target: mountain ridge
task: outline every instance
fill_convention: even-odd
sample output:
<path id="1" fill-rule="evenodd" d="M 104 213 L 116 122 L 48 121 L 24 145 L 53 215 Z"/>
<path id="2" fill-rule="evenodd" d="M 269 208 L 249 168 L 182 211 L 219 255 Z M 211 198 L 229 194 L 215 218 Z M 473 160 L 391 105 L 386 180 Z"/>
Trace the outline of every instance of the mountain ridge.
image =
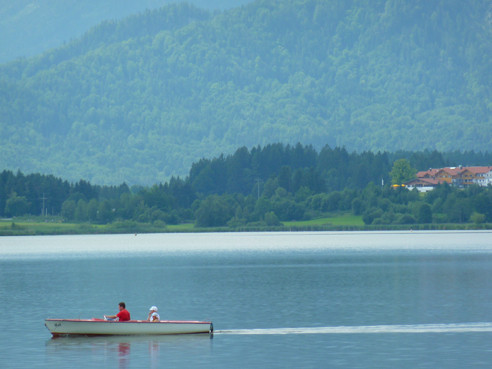
<path id="1" fill-rule="evenodd" d="M 75 0 L 15 0 L 0 0 L 0 33 L 3 37 L 0 46 L 0 62 L 7 62 L 24 57 L 31 57 L 52 48 L 59 47 L 78 38 L 90 28 L 102 22 L 121 20 L 129 16 L 175 3 L 186 1 L 180 0 L 106 0 L 102 1 L 92 0 L 79 1 Z M 251 0 L 187 0 L 186 2 L 201 8 L 215 11 L 240 5 Z"/>
<path id="2" fill-rule="evenodd" d="M 90 36 L 97 33 L 97 27 L 85 35 L 86 52 L 69 51 L 71 46 L 48 52 L 41 57 L 0 65 L 0 152 L 11 169 L 49 172 L 71 178 L 85 178 L 97 183 L 156 183 L 172 175 L 181 175 L 198 158 L 230 153 L 242 146 L 251 147 L 275 142 L 312 144 L 319 149 L 325 145 L 346 147 L 351 150 L 487 150 L 491 143 L 491 94 L 492 78 L 490 25 L 487 20 L 488 1 L 479 1 L 465 7 L 461 2 L 428 1 L 412 4 L 381 0 L 374 2 L 297 1 L 273 2 L 262 0 L 213 15 L 182 4 L 99 26 L 116 27 L 126 24 L 122 31 L 135 35 L 140 29 L 135 25 L 160 12 L 164 18 L 173 9 L 179 15 L 170 17 L 178 25 L 147 34 L 107 43 Z M 64 62 L 56 63 L 56 54 L 68 49 Z M 184 22 L 188 14 L 194 14 L 197 21 Z"/>

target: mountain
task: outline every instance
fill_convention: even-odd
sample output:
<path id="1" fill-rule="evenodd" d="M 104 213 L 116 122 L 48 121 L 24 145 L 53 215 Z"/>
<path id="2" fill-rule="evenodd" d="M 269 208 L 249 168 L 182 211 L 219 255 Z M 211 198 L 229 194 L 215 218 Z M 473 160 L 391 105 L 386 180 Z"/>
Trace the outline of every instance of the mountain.
<path id="1" fill-rule="evenodd" d="M 7 62 L 19 57 L 26 57 L 35 55 L 79 37 L 90 28 L 103 21 L 120 19 L 130 15 L 150 9 L 155 9 L 171 3 L 181 2 L 185 0 L 86 0 L 82 1 L 74 0 L 0 0 L 0 33 L 2 37 L 2 43 L 0 43 L 0 62 Z M 207 9 L 225 9 L 241 5 L 253 0 L 187 0 L 188 3 Z"/>
<path id="2" fill-rule="evenodd" d="M 492 11 L 490 1 L 426 0 L 409 2 L 394 0 L 291 0 L 275 1 L 259 0 L 238 8 L 213 13 L 185 4 L 171 5 L 116 21 L 107 21 L 92 29 L 81 38 L 36 57 L 0 65 L 0 167 L 27 172 L 41 171 L 73 180 L 83 178 L 99 184 L 131 183 L 150 184 L 165 180 L 172 175 L 185 175 L 191 164 L 200 158 L 233 152 L 240 146 L 266 145 L 272 143 L 342 146 L 350 150 L 470 150 L 489 151 L 492 143 Z"/>

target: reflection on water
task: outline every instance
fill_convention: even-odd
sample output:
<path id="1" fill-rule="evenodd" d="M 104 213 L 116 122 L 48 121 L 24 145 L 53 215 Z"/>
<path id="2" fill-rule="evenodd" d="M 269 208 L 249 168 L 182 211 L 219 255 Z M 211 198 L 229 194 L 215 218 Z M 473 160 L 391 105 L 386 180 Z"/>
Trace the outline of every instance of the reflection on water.
<path id="1" fill-rule="evenodd" d="M 158 354 L 159 352 L 159 344 L 155 341 L 149 341 L 149 354 L 151 362 L 151 367 L 153 368 L 157 368 L 159 363 L 159 358 Z"/>
<path id="2" fill-rule="evenodd" d="M 86 344 L 100 345 L 103 344 L 113 344 L 126 343 L 130 344 L 135 343 L 148 342 L 180 344 L 185 344 L 191 342 L 198 342 L 202 341 L 207 342 L 211 336 L 207 333 L 202 334 L 174 335 L 130 335 L 94 336 L 64 336 L 53 338 L 46 340 L 46 347 L 57 347 L 78 346 Z"/>
<path id="3" fill-rule="evenodd" d="M 127 368 L 127 366 L 129 359 L 130 347 L 130 343 L 124 342 L 120 342 L 118 345 L 119 367 L 122 368 Z"/>
<path id="4" fill-rule="evenodd" d="M 136 362 L 140 365 L 147 355 L 151 369 L 159 367 L 159 359 L 165 359 L 166 352 L 176 353 L 178 351 L 188 352 L 190 349 L 196 351 L 210 350 L 211 344 L 211 336 L 207 334 L 197 334 L 195 335 L 174 335 L 152 336 L 103 336 L 99 337 L 77 336 L 72 336 L 52 338 L 46 341 L 46 355 L 48 363 L 54 364 L 63 358 L 67 358 L 75 356 L 80 357 L 84 357 L 89 362 L 97 362 L 104 358 L 105 363 L 118 363 L 118 368 L 123 368 L 136 367 L 131 365 L 131 358 L 134 357 Z M 162 351 L 163 357 L 159 356 Z"/>

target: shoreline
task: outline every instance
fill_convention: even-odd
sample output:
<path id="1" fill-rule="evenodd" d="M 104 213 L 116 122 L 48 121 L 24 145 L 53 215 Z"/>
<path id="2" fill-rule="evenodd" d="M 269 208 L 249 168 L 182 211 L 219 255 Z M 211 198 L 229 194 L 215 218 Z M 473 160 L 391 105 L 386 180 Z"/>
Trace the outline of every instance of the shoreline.
<path id="1" fill-rule="evenodd" d="M 189 224 L 158 226 L 146 223 L 115 223 L 103 225 L 84 223 L 32 222 L 9 220 L 1 220 L 0 225 L 0 237 L 11 236 L 64 235 L 91 235 L 114 234 L 138 234 L 161 233 L 221 233 L 236 232 L 240 233 L 257 232 L 307 232 L 374 231 L 441 231 L 464 230 L 468 231 L 479 230 L 492 230 L 492 223 L 477 224 L 473 223 L 417 224 L 405 225 L 401 224 L 379 225 L 304 225 L 258 226 L 224 227 L 216 227 L 202 228 Z"/>

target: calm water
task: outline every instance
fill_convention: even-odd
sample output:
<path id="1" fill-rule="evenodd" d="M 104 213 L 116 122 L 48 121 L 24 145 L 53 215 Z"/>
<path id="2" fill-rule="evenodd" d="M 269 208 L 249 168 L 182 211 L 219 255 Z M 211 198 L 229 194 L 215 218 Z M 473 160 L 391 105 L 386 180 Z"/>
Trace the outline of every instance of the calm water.
<path id="1" fill-rule="evenodd" d="M 77 368 L 96 367 L 119 368 L 258 368 L 490 368 L 492 361 L 492 232 L 369 232 L 335 233 L 253 233 L 16 237 L 0 238 L 0 368 Z M 44 318 L 88 318 L 117 313 L 118 301 L 125 301 L 134 319 L 145 319 L 150 305 L 157 305 L 162 319 L 213 320 L 216 332 L 212 339 L 208 335 L 190 336 L 70 338 L 52 339 L 44 324 Z"/>

